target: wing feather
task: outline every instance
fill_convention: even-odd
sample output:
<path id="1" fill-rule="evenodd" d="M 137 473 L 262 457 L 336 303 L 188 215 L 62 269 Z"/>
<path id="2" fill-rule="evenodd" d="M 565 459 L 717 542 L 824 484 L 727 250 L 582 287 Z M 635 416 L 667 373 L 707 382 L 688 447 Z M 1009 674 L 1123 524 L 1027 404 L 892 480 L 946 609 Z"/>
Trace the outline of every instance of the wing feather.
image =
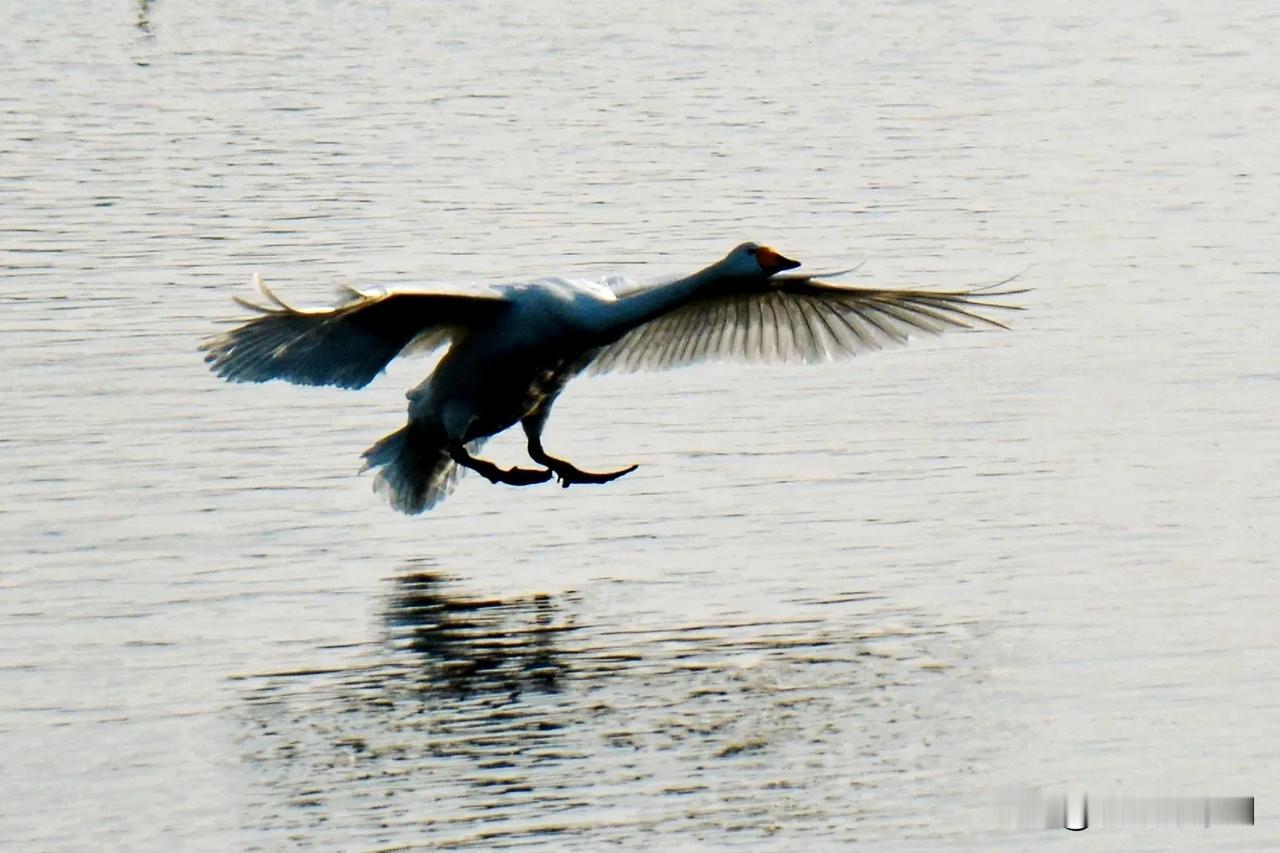
<path id="1" fill-rule="evenodd" d="M 688 363 L 693 360 L 693 352 L 700 341 L 704 340 L 709 336 L 699 333 L 700 329 L 696 328 L 712 318 L 706 315 L 696 317 L 691 315 L 686 318 L 684 332 L 675 339 L 674 358 L 681 363 Z"/>
<path id="2" fill-rule="evenodd" d="M 467 329 L 486 323 L 505 309 L 507 303 L 499 294 L 485 295 L 403 292 L 362 292 L 350 288 L 350 300 L 331 308 L 305 309 L 290 306 L 254 277 L 267 304 L 258 304 L 237 297 L 236 302 L 260 315 L 228 332 L 210 338 L 201 345 L 207 363 L 216 374 L 234 382 L 256 382 L 279 378 L 298 384 L 358 388 L 368 384 L 397 355 L 407 348 L 420 350 L 444 345 Z"/>
<path id="3" fill-rule="evenodd" d="M 821 324 L 824 335 L 824 354 L 828 357 L 839 349 L 841 336 L 837 329 L 832 324 L 832 318 L 828 316 L 828 313 L 821 310 L 820 306 L 815 306 L 811 300 L 806 299 L 801 303 L 808 314 L 812 316 L 816 322 Z"/>
<path id="4" fill-rule="evenodd" d="M 752 360 L 751 355 L 752 338 L 751 333 L 751 322 L 749 304 L 746 300 L 735 300 L 731 302 L 735 315 L 735 321 L 737 325 L 735 340 L 736 340 L 736 349 L 729 355 L 746 362 Z"/>
<path id="5" fill-rule="evenodd" d="M 767 296 L 748 302 L 754 309 L 754 315 L 751 331 L 757 340 L 757 361 L 764 363 L 779 360 L 777 318 L 776 313 L 770 304 L 771 300 Z"/>
<path id="6" fill-rule="evenodd" d="M 802 276 L 778 276 L 764 289 L 757 284 L 698 298 L 640 326 L 599 350 L 588 368 L 593 373 L 670 368 L 706 360 L 809 362 L 826 360 L 902 344 L 916 334 L 937 334 L 950 329 L 1008 328 L 984 312 L 995 310 L 1022 310 L 1017 306 L 997 300 L 1027 292 L 1023 290 L 1000 289 L 1008 280 L 989 287 L 947 291 L 855 287 Z"/>
<path id="7" fill-rule="evenodd" d="M 835 338 L 835 346 L 832 353 L 838 353 L 857 348 L 870 349 L 874 348 L 874 341 L 867 338 L 866 334 L 854 321 L 851 317 L 840 311 L 823 310 L 819 307 L 815 309 L 820 312 L 823 317 L 843 327 L 844 331 L 837 334 Z"/>
<path id="8" fill-rule="evenodd" d="M 801 333 L 802 357 L 804 361 L 827 361 L 827 350 L 820 332 L 815 326 L 806 309 L 808 304 L 801 300 L 784 300 L 796 319 L 795 324 Z"/>
<path id="9" fill-rule="evenodd" d="M 758 307 L 759 325 L 753 330 L 760 335 L 760 361 L 765 362 L 784 361 L 786 357 L 782 334 L 784 330 L 783 320 L 780 318 L 775 301 L 771 294 L 767 294 L 763 297 L 752 302 Z"/>

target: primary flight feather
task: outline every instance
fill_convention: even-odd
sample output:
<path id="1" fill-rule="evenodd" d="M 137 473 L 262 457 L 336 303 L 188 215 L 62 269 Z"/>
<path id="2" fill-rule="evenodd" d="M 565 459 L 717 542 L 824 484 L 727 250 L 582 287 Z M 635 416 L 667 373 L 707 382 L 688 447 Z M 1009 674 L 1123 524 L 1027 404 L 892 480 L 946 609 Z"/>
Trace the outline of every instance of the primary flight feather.
<path id="1" fill-rule="evenodd" d="M 570 379 L 582 372 L 663 369 L 705 360 L 821 361 L 902 343 L 911 335 L 956 328 L 1005 327 L 979 311 L 1016 307 L 988 300 L 1023 292 L 987 289 L 947 291 L 859 288 L 786 271 L 800 265 L 766 246 L 744 242 L 719 261 L 687 277 L 650 286 L 609 286 L 554 277 L 477 293 L 409 290 L 352 291 L 347 302 L 331 308 L 299 309 L 284 303 L 258 281 L 266 306 L 236 299 L 259 316 L 201 345 L 213 372 L 231 381 L 256 382 L 279 378 L 298 384 L 359 388 L 368 384 L 396 356 L 407 351 L 448 347 L 433 372 L 409 394 L 408 424 L 365 451 L 366 468 L 379 468 L 375 485 L 397 509 L 413 515 L 431 507 L 448 494 L 462 466 L 477 471 L 492 482 L 527 486 L 557 478 L 562 485 L 609 482 L 634 470 L 636 465 L 605 473 L 586 472 L 545 452 L 540 437 L 555 399 Z M 503 469 L 474 455 L 483 440 L 520 422 L 525 430 L 530 458 L 543 467 Z"/>

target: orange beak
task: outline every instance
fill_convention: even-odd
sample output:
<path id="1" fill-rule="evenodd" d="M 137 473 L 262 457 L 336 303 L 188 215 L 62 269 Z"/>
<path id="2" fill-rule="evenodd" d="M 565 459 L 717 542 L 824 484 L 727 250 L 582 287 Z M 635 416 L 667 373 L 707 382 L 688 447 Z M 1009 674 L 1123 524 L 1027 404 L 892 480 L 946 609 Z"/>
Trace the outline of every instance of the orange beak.
<path id="1" fill-rule="evenodd" d="M 762 245 L 756 251 L 757 261 L 764 272 L 770 276 L 782 271 L 796 268 L 800 266 L 800 262 L 792 260 L 781 255 L 771 248 Z"/>

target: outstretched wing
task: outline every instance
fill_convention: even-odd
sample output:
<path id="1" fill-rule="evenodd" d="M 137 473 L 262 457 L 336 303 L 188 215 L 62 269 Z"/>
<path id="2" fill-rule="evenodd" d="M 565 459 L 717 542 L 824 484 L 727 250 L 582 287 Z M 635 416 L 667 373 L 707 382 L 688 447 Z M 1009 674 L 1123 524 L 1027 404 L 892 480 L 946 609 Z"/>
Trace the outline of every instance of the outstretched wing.
<path id="1" fill-rule="evenodd" d="M 467 330 L 485 324 L 507 308 L 508 302 L 498 294 L 469 294 L 351 291 L 352 298 L 340 306 L 318 309 L 300 309 L 282 302 L 255 276 L 255 282 L 269 305 L 259 305 L 236 297 L 237 302 L 261 315 L 230 331 L 207 340 L 200 346 L 213 372 L 233 382 L 257 382 L 280 378 L 296 384 L 359 388 L 368 384 L 394 357 L 412 344 L 415 349 L 443 345 Z"/>
<path id="2" fill-rule="evenodd" d="M 657 370 L 708 360 L 808 362 L 823 361 L 901 344 L 911 335 L 940 333 L 951 328 L 1007 327 L 983 313 L 988 310 L 1022 310 L 1015 306 L 989 300 L 1021 294 L 1027 291 L 1001 289 L 1010 279 L 985 288 L 945 291 L 853 287 L 799 275 L 777 277 L 699 298 L 638 327 L 596 353 L 587 370 L 593 372 Z"/>

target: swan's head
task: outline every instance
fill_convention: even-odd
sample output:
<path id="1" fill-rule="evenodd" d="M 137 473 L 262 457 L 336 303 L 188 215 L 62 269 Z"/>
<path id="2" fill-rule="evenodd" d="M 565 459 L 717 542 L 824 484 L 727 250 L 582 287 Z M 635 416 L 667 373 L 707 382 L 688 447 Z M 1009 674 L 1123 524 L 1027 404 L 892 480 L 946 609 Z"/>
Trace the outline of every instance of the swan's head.
<path id="1" fill-rule="evenodd" d="M 746 242 L 734 248 L 722 262 L 729 274 L 756 277 L 762 273 L 767 276 L 771 276 L 779 272 L 799 267 L 801 263 L 785 257 L 769 247 L 750 242 Z"/>

